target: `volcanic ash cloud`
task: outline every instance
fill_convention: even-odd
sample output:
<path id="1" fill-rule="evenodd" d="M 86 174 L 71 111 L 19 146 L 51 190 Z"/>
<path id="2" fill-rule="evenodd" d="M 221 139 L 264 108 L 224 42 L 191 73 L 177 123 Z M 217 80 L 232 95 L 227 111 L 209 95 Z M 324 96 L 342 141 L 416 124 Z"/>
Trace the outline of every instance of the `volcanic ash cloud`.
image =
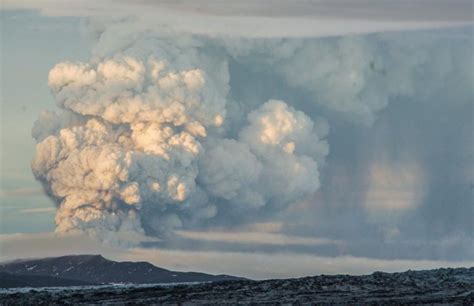
<path id="1" fill-rule="evenodd" d="M 177 229 L 191 229 L 214 225 L 225 226 L 265 219 L 312 194 L 320 187 L 320 172 L 330 148 L 326 140 L 329 129 L 327 121 L 318 116 L 345 121 L 370 127 L 381 110 L 394 101 L 405 99 L 427 103 L 450 86 L 457 86 L 455 101 L 472 101 L 472 69 L 464 63 L 472 56 L 470 41 L 449 44 L 443 35 L 423 34 L 387 34 L 319 39 L 273 39 L 215 38 L 183 34 L 170 36 L 127 20 L 93 27 L 97 42 L 88 63 L 59 62 L 49 73 L 49 85 L 60 111 L 42 113 L 31 132 L 38 144 L 32 163 L 32 171 L 57 206 L 56 225 L 59 233 L 81 231 L 107 241 L 138 240 L 122 238 L 143 235 L 163 237 Z M 287 101 L 277 100 L 284 95 Z"/>
<path id="2" fill-rule="evenodd" d="M 206 221 L 217 219 L 223 210 L 244 221 L 247 215 L 259 213 L 271 205 L 273 209 L 280 209 L 315 191 L 319 186 L 319 166 L 329 151 L 325 139 L 328 129 L 324 121 L 316 124 L 307 116 L 281 101 L 271 100 L 262 104 L 248 114 L 236 138 L 226 138 L 225 127 L 228 86 L 228 73 L 220 59 L 212 60 L 212 68 L 203 67 L 201 62 L 191 56 L 184 63 L 174 58 L 159 53 L 144 57 L 119 55 L 89 63 L 59 63 L 49 73 L 49 86 L 62 112 L 43 112 L 33 129 L 33 135 L 38 143 L 32 166 L 33 173 L 57 204 L 56 224 L 58 233 L 82 231 L 106 241 L 120 241 L 129 234 L 164 235 L 176 228 L 190 228 Z"/>

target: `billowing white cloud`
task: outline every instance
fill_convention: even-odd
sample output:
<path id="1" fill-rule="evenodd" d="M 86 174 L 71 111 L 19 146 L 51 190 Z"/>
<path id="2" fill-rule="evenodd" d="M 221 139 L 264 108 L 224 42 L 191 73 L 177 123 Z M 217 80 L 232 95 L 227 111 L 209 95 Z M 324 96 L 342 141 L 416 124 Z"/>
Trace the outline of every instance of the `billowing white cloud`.
<path id="1" fill-rule="evenodd" d="M 250 216 L 262 210 L 276 212 L 312 193 L 319 187 L 319 169 L 329 151 L 325 139 L 328 132 L 327 122 L 319 119 L 315 122 L 303 113 L 294 109 L 282 101 L 269 100 L 249 113 L 231 114 L 231 118 L 241 117 L 240 137 L 228 138 L 229 127 L 224 125 L 228 110 L 229 75 L 226 56 L 214 56 L 202 50 L 204 42 L 196 38 L 175 42 L 170 39 L 145 35 L 123 54 L 112 44 L 113 56 L 98 56 L 89 63 L 59 63 L 49 73 L 49 85 L 58 105 L 64 111 L 58 114 L 47 112 L 42 114 L 33 129 L 33 135 L 38 142 L 36 154 L 32 162 L 33 173 L 44 185 L 47 192 L 59 206 L 56 217 L 57 232 L 64 233 L 82 231 L 106 241 L 115 241 L 114 235 L 132 233 L 155 235 L 169 234 L 174 228 L 193 227 L 224 212 L 235 214 L 243 223 Z M 99 41 L 97 49 L 109 55 L 104 41 Z"/>
<path id="2" fill-rule="evenodd" d="M 35 124 L 32 133 L 38 144 L 32 163 L 33 172 L 57 205 L 56 225 L 58 233 L 86 232 L 103 240 L 116 242 L 118 237 L 164 236 L 178 229 L 193 229 L 226 222 L 229 226 L 261 219 L 284 210 L 318 190 L 329 147 L 327 140 L 330 123 L 321 117 L 337 116 L 370 126 L 389 103 L 402 97 L 419 97 L 427 100 L 445 82 L 468 84 L 473 80 L 472 71 L 461 64 L 469 58 L 470 43 L 464 38 L 455 46 L 444 43 L 443 36 L 430 32 L 405 37 L 401 34 L 354 36 L 319 39 L 255 39 L 189 34 L 175 35 L 173 30 L 156 27 L 140 18 L 109 19 L 101 18 L 89 21 L 89 33 L 96 41 L 90 61 L 81 63 L 61 62 L 49 72 L 49 86 L 61 112 L 43 112 Z M 274 87 L 271 82 L 282 84 L 289 93 L 282 102 Z M 234 77 L 244 79 L 233 70 L 237 65 L 245 74 L 244 86 L 235 88 Z M 460 96 L 469 97 L 469 86 L 461 86 Z M 402 179 L 395 173 L 388 183 Z"/>
<path id="3" fill-rule="evenodd" d="M 466 96 L 471 95 L 469 82 L 473 80 L 472 69 L 462 63 L 469 59 L 468 50 L 469 30 L 466 30 L 466 37 L 454 46 L 443 40 L 443 34 L 410 35 L 396 34 L 353 36 L 312 40 L 302 39 L 224 39 L 223 43 L 229 52 L 237 61 L 250 64 L 258 62 L 257 70 L 270 71 L 283 79 L 290 88 L 312 94 L 312 100 L 306 102 L 318 104 L 329 110 L 343 114 L 351 120 L 371 125 L 376 118 L 377 113 L 385 108 L 392 100 L 402 97 L 419 96 L 420 100 L 434 95 L 442 84 L 453 77 L 463 84 L 459 94 Z"/>

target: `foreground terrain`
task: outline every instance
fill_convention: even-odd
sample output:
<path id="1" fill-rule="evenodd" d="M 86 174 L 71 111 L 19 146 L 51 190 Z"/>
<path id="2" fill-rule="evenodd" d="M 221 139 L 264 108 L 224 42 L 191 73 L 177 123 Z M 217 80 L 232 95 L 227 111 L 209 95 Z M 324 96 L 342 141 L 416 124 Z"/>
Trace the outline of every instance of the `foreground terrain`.
<path id="1" fill-rule="evenodd" d="M 357 303 L 374 304 L 419 304 L 474 305 L 474 268 L 457 268 L 420 271 L 409 271 L 401 273 L 385 273 L 379 272 L 363 276 L 350 276 L 346 275 L 306 277 L 294 279 L 255 281 L 245 280 L 222 281 L 209 283 L 173 285 L 147 285 L 111 286 L 53 289 L 5 290 L 0 293 L 0 303 L 6 305 L 28 304 L 32 305 L 49 304 L 124 304 L 128 303 L 139 304 L 216 304 L 230 303 L 253 304 L 307 303 L 328 304 L 353 304 Z"/>

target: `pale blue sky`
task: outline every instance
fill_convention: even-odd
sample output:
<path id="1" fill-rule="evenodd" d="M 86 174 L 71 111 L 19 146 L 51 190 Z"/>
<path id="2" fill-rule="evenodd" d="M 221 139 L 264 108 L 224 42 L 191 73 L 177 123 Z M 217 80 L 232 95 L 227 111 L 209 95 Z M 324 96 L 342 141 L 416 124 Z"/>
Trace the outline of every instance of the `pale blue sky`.
<path id="1" fill-rule="evenodd" d="M 82 60 L 87 58 L 90 48 L 80 31 L 80 19 L 73 17 L 62 17 L 50 18 L 42 16 L 33 11 L 9 11 L 1 10 L 2 60 L 1 99 L 1 170 L 0 219 L 0 233 L 54 231 L 54 211 L 42 212 L 38 213 L 21 211 L 21 209 L 40 208 L 51 208 L 53 203 L 40 191 L 41 187 L 35 180 L 31 172 L 30 164 L 34 151 L 35 143 L 31 136 L 32 123 L 36 120 L 40 111 L 48 109 L 54 109 L 55 105 L 47 84 L 48 71 L 58 62 L 66 60 Z"/>

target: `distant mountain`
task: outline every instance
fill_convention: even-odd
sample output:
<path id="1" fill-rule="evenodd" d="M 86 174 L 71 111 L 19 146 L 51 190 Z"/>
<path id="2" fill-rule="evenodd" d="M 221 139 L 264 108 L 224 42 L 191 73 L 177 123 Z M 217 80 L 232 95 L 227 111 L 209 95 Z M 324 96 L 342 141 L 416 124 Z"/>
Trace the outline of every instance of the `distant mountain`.
<path id="1" fill-rule="evenodd" d="M 26 260 L 20 260 L 4 263 L 0 263 L 0 273 L 7 273 L 11 275 L 22 276 L 47 276 L 66 281 L 78 281 L 89 284 L 132 283 L 136 284 L 157 283 L 200 282 L 208 282 L 228 280 L 238 280 L 243 278 L 226 275 L 213 275 L 195 272 L 179 272 L 163 269 L 155 266 L 147 262 L 117 262 L 106 259 L 100 255 L 73 255 L 60 257 Z M 5 287 L 2 278 L 0 278 L 0 287 Z M 57 282 L 51 279 L 52 286 L 57 286 Z"/>
<path id="2" fill-rule="evenodd" d="M 78 286 L 97 285 L 90 282 L 86 282 L 77 280 L 73 280 L 65 279 L 57 277 L 37 275 L 17 275 L 8 273 L 0 272 L 0 288 L 8 288 L 31 287 L 59 287 Z"/>

